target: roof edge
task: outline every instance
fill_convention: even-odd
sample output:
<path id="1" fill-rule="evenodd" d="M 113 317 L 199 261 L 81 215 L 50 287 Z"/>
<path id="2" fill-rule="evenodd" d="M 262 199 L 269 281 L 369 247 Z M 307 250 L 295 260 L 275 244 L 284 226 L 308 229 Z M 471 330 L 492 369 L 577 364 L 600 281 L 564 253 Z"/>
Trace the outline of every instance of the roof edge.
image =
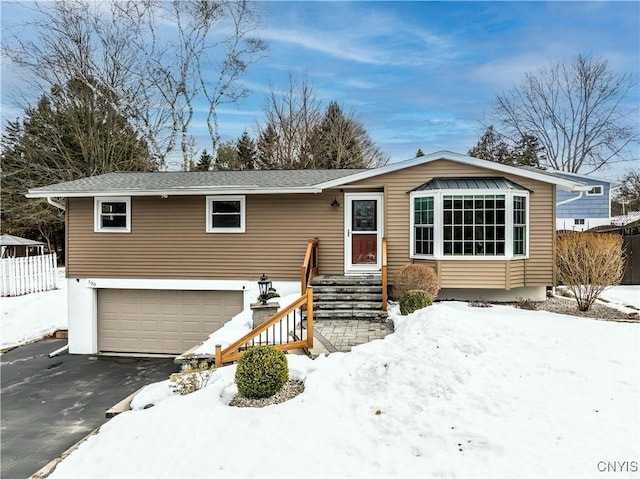
<path id="1" fill-rule="evenodd" d="M 229 188 L 201 188 L 191 189 L 187 188 L 181 189 L 148 189 L 144 190 L 130 189 L 121 189 L 90 191 L 70 191 L 64 192 L 39 189 L 31 189 L 24 195 L 28 198 L 62 198 L 85 197 L 98 197 L 139 196 L 194 196 L 230 194 L 289 194 L 309 193 L 314 194 L 321 193 L 322 189 L 315 187 L 287 188 L 245 188 L 231 187 Z"/>
<path id="2" fill-rule="evenodd" d="M 570 191 L 585 191 L 586 186 L 579 182 L 555 177 L 542 171 L 537 172 L 480 159 L 445 150 L 442 150 L 426 155 L 403 161 L 336 179 L 316 185 L 323 189 L 341 186 L 356 181 L 358 181 L 428 163 L 441 159 L 453 161 L 478 167 L 515 175 L 557 185 L 563 189 Z"/>

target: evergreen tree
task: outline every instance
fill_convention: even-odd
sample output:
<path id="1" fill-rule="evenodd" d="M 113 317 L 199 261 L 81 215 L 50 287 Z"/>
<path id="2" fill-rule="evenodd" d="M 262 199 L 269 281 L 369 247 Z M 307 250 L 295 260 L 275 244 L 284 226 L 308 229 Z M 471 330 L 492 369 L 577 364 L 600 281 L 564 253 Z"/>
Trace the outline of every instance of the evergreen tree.
<path id="1" fill-rule="evenodd" d="M 364 168 L 384 164 L 386 160 L 381 152 L 375 145 L 362 125 L 353 115 L 345 116 L 337 103 L 333 100 L 329 105 L 322 119 L 314 130 L 310 140 L 314 168 Z"/>
<path id="2" fill-rule="evenodd" d="M 416 153 L 415 156 L 416 158 L 419 157 L 425 156 L 425 153 L 419 148 Z"/>
<path id="3" fill-rule="evenodd" d="M 245 130 L 237 142 L 236 149 L 237 158 L 240 169 L 247 170 L 252 170 L 256 169 L 256 160 L 257 154 L 255 141 L 251 138 L 246 130 Z"/>
<path id="4" fill-rule="evenodd" d="M 216 170 L 240 170 L 236 147 L 236 145 L 230 141 L 226 142 L 223 142 L 218 145 L 216 159 L 213 169 Z"/>
<path id="5" fill-rule="evenodd" d="M 213 157 L 209 154 L 208 154 L 206 149 L 204 149 L 200 157 L 198 162 L 192 171 L 209 171 L 211 168 Z"/>
<path id="6" fill-rule="evenodd" d="M 477 158 L 500 163 L 507 164 L 511 162 L 510 159 L 509 149 L 506 143 L 500 139 L 493 126 L 491 124 L 487 129 L 476 145 L 476 146 L 469 150 L 468 155 Z"/>
<path id="7" fill-rule="evenodd" d="M 278 163 L 277 153 L 278 149 L 278 136 L 276 130 L 270 122 L 265 129 L 261 131 L 257 142 L 257 161 L 258 169 L 270 169 L 275 168 Z"/>
<path id="8" fill-rule="evenodd" d="M 63 215 L 43 200 L 28 199 L 24 196 L 28 189 L 115 171 L 152 171 L 158 169 L 158 162 L 150 155 L 147 143 L 139 137 L 138 133 L 127 118 L 121 115 L 116 108 L 119 99 L 109 90 L 101 87 L 98 82 L 75 79 L 62 86 L 55 86 L 48 95 L 43 95 L 35 107 L 27 108 L 21 121 L 9 122 L 2 138 L 2 231 L 14 234 L 41 238 L 47 241 L 63 238 L 64 226 Z"/>

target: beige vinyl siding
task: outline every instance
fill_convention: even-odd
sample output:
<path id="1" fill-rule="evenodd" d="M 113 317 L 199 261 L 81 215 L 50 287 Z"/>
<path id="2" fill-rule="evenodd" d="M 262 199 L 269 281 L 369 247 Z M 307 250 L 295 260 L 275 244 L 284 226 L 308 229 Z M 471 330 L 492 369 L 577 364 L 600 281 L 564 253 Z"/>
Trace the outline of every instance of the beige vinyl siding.
<path id="1" fill-rule="evenodd" d="M 460 288 L 464 287 L 485 288 L 511 288 L 525 286 L 543 286 L 552 284 L 553 275 L 554 207 L 554 186 L 549 184 L 514 175 L 502 175 L 493 171 L 461 164 L 447 160 L 439 160 L 432 162 L 353 183 L 358 186 L 385 186 L 385 198 L 386 212 L 385 233 L 388 243 L 388 258 L 390 279 L 401 265 L 411 262 L 409 238 L 410 218 L 409 191 L 436 177 L 503 176 L 531 190 L 529 210 L 530 216 L 530 254 L 528 260 L 511 260 L 508 270 L 504 261 L 480 260 L 451 260 L 423 261 L 428 264 L 435 265 L 440 275 L 440 287 L 445 288 Z"/>
<path id="2" fill-rule="evenodd" d="M 131 233 L 93 233 L 93 198 L 69 198 L 68 220 L 67 276 L 72 277 L 204 279 L 251 279 L 265 273 L 273 280 L 298 280 L 308 238 L 320 238 L 320 274 L 343 272 L 343 207 L 333 209 L 330 204 L 338 193 L 332 190 L 321 194 L 280 195 L 246 195 L 246 233 L 205 233 L 205 212 L 206 204 L 204 196 L 132 197 Z"/>

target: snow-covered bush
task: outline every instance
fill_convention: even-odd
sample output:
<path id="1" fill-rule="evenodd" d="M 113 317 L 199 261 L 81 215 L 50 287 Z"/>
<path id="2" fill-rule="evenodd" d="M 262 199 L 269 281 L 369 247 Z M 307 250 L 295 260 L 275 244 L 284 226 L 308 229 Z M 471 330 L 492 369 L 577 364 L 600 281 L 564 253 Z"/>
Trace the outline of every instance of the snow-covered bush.
<path id="1" fill-rule="evenodd" d="M 170 380 L 171 388 L 176 394 L 185 395 L 201 389 L 205 387 L 215 369 L 214 365 L 204 361 L 198 362 L 196 359 L 192 360 L 179 372 L 170 375 Z"/>
<path id="2" fill-rule="evenodd" d="M 412 264 L 407 264 L 398 269 L 393 278 L 393 290 L 395 298 L 400 298 L 405 292 L 413 290 L 421 290 L 427 292 L 432 299 L 436 299 L 439 289 L 438 275 L 433 268 L 424 264 L 414 263 Z"/>
<path id="3" fill-rule="evenodd" d="M 272 346 L 263 345 L 253 347 L 246 351 L 239 360 L 236 371 L 235 378 L 239 393 L 244 396 L 250 398 L 262 398 L 269 397 L 278 392 L 287 381 L 289 377 L 287 358 L 283 352 Z"/>
<path id="4" fill-rule="evenodd" d="M 399 303 L 400 311 L 402 315 L 407 315 L 415 311 L 426 307 L 432 305 L 432 298 L 428 293 L 422 290 L 411 290 L 404 293 L 400 298 Z"/>
<path id="5" fill-rule="evenodd" d="M 624 265 L 623 240 L 621 235 L 596 233 L 568 233 L 558 237 L 556 249 L 556 263 L 557 279 L 572 292 L 576 300 L 580 311 L 587 311 L 606 287 L 619 284 L 624 274 Z"/>

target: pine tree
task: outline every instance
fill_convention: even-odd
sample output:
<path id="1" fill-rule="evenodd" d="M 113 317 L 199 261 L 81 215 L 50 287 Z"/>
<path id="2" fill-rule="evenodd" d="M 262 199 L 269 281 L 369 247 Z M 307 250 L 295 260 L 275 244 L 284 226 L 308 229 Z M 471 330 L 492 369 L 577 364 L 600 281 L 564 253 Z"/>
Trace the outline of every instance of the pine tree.
<path id="1" fill-rule="evenodd" d="M 419 157 L 425 156 L 425 153 L 419 148 L 416 153 L 415 156 L 416 158 Z"/>
<path id="2" fill-rule="evenodd" d="M 277 152 L 278 148 L 278 136 L 276 130 L 270 122 L 265 129 L 261 131 L 257 143 L 257 169 L 275 169 L 278 164 Z"/>
<path id="3" fill-rule="evenodd" d="M 239 165 L 239 169 L 246 170 L 254 170 L 256 166 L 256 160 L 257 154 L 255 141 L 251 138 L 246 130 L 245 130 L 237 142 L 236 149 L 237 158 Z"/>
<path id="4" fill-rule="evenodd" d="M 211 155 L 207 153 L 207 149 L 204 149 L 197 163 L 192 171 L 210 171 L 213 159 Z"/>

